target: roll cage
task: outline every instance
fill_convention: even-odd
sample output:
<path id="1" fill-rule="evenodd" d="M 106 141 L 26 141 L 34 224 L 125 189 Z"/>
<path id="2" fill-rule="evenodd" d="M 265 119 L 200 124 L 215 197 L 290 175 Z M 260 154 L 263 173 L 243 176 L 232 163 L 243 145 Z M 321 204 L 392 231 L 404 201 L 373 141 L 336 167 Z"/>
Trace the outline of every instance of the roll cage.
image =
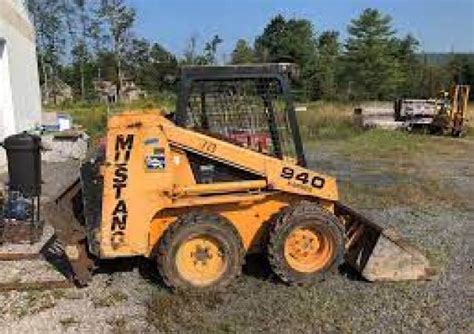
<path id="1" fill-rule="evenodd" d="M 175 123 L 179 126 L 190 128 L 218 136 L 224 139 L 281 159 L 288 158 L 294 158 L 299 165 L 306 166 L 305 157 L 299 129 L 289 84 L 289 78 L 296 74 L 297 68 L 291 64 L 260 64 L 258 65 L 198 66 L 182 66 L 181 71 L 181 77 L 175 119 Z"/>

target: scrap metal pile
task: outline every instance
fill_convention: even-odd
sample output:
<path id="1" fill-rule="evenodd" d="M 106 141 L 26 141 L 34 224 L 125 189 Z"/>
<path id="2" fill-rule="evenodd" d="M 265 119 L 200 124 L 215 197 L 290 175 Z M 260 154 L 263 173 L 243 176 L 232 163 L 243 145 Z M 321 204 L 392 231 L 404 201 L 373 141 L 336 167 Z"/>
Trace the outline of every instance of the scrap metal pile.
<path id="1" fill-rule="evenodd" d="M 449 92 L 441 92 L 438 98 L 428 99 L 397 99 L 392 106 L 355 108 L 354 113 L 354 125 L 364 128 L 403 129 L 410 131 L 422 130 L 434 134 L 441 134 L 448 133 L 455 137 L 460 137 L 465 129 L 467 108 L 469 98 L 470 86 L 466 85 L 454 85 Z"/>

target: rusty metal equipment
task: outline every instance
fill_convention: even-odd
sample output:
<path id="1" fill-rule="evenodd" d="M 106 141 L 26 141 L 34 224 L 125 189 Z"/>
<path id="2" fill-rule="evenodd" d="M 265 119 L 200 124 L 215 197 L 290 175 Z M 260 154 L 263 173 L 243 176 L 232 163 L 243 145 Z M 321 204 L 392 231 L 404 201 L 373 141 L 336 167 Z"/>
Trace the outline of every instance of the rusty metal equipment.
<path id="1" fill-rule="evenodd" d="M 450 125 L 451 134 L 456 137 L 460 136 L 464 129 L 464 124 L 466 120 L 466 116 L 467 112 L 470 89 L 470 85 L 453 85 L 450 92 L 451 100 L 451 107 L 448 112 L 449 115 Z"/>
<path id="2" fill-rule="evenodd" d="M 290 284 L 312 284 L 324 278 L 345 260 L 369 281 L 430 279 L 434 273 L 425 256 L 395 233 L 388 231 L 339 202 L 336 180 L 330 176 L 307 169 L 304 152 L 289 86 L 292 68 L 287 64 L 266 64 L 250 66 L 183 67 L 180 94 L 175 114 L 171 118 L 155 110 L 144 112 L 126 112 L 109 118 L 105 142 L 87 160 L 81 169 L 81 177 L 65 189 L 55 201 L 44 206 L 42 215 L 55 229 L 58 241 L 70 263 L 71 273 L 69 279 L 79 285 L 85 285 L 92 277 L 92 270 L 100 260 L 142 256 L 153 260 L 166 284 L 174 288 L 211 289 L 225 287 L 239 274 L 246 254 L 257 252 L 265 253 L 273 270 L 282 280 Z"/>
<path id="3" fill-rule="evenodd" d="M 363 108 L 359 107 L 354 109 L 353 120 L 354 125 L 360 128 L 378 128 L 390 130 L 396 130 L 400 129 L 407 130 L 411 132 L 421 132 L 441 135 L 444 134 L 449 134 L 454 137 L 458 137 L 462 135 L 465 129 L 468 102 L 469 98 L 470 86 L 466 85 L 453 85 L 449 92 L 443 90 L 437 98 L 423 99 L 397 99 L 392 106 L 383 105 Z"/>
<path id="4" fill-rule="evenodd" d="M 448 133 L 455 137 L 461 136 L 465 128 L 466 116 L 470 90 L 470 85 L 452 85 L 449 92 L 442 91 L 436 99 L 421 100 L 405 99 L 395 101 L 395 121 L 399 122 L 403 122 L 405 128 L 410 130 L 421 129 L 425 129 L 434 134 L 443 134 Z"/>

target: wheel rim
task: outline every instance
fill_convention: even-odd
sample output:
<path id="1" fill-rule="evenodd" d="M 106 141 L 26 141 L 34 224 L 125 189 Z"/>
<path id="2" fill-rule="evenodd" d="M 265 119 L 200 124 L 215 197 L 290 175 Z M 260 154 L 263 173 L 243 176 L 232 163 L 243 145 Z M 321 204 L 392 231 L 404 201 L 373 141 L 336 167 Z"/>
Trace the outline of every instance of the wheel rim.
<path id="1" fill-rule="evenodd" d="M 220 242 L 214 238 L 206 235 L 201 235 L 190 238 L 181 244 L 177 251 L 176 258 L 176 267 L 181 277 L 195 286 L 207 286 L 215 282 L 222 276 L 225 271 L 227 264 Z"/>
<path id="2" fill-rule="evenodd" d="M 331 260 L 333 256 L 333 249 L 331 239 L 324 233 L 306 227 L 304 228 L 298 228 L 292 231 L 285 240 L 284 249 L 284 255 L 287 262 L 294 270 L 305 273 L 311 273 L 323 269 Z"/>

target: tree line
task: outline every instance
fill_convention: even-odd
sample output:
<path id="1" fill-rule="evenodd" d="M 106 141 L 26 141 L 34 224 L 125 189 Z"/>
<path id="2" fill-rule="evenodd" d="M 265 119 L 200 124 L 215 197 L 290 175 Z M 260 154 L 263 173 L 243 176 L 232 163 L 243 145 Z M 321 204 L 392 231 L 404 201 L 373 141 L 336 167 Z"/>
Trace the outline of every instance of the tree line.
<path id="1" fill-rule="evenodd" d="M 363 10 L 360 15 L 349 22 L 347 29 L 347 38 L 342 40 L 338 31 L 317 31 L 311 21 L 297 18 L 287 19 L 281 15 L 274 16 L 254 41 L 238 40 L 229 58 L 223 61 L 219 60 L 219 47 L 224 40 L 218 35 L 211 36 L 201 50 L 196 35 L 189 38 L 182 56 L 175 55 L 155 41 L 150 41 L 135 34 L 136 10 L 124 0 L 28 0 L 28 6 L 34 20 L 37 36 L 37 51 L 42 89 L 53 95 L 58 93 L 58 82 L 65 82 L 71 87 L 76 101 L 92 101 L 97 98 L 93 83 L 104 80 L 114 83 L 119 93 L 126 80 L 131 80 L 151 94 L 174 91 L 178 66 L 182 64 L 193 64 L 206 65 L 223 63 L 242 64 L 269 62 L 292 62 L 297 64 L 300 70 L 300 80 L 296 84 L 298 98 L 308 100 L 385 100 L 397 97 L 433 97 L 442 89 L 447 89 L 451 83 L 473 84 L 474 78 L 474 58 L 467 55 L 451 54 L 446 62 L 435 63 L 419 52 L 419 42 L 410 34 L 401 37 L 396 34 L 391 17 L 371 8 Z"/>

